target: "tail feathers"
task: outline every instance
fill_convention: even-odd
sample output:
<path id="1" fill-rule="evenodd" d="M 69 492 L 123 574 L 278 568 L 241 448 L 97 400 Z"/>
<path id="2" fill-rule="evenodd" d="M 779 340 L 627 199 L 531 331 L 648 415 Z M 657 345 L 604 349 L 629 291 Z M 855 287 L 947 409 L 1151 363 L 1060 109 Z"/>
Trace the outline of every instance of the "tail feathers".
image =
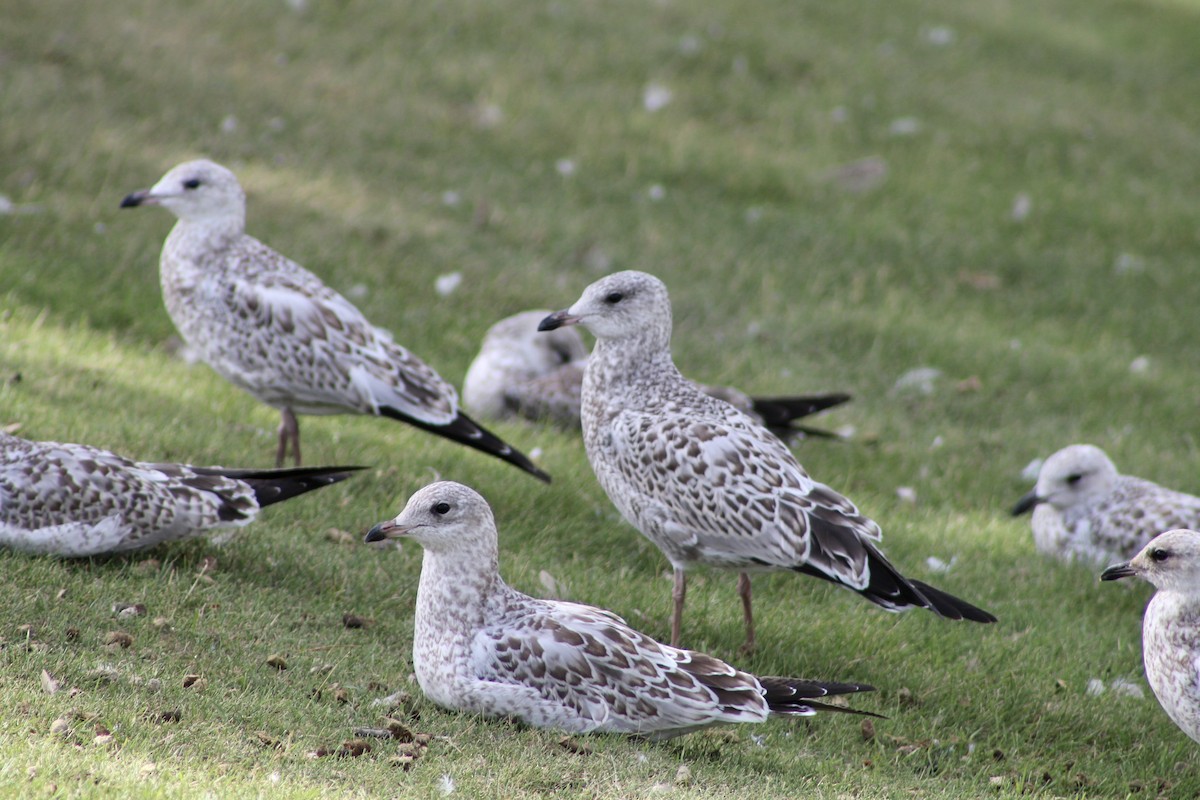
<path id="1" fill-rule="evenodd" d="M 763 421 L 764 425 L 782 438 L 802 434 L 806 436 L 826 438 L 840 438 L 836 433 L 803 425 L 793 424 L 796 420 L 844 403 L 851 399 L 851 395 L 844 393 L 828 393 L 830 394 L 767 398 L 759 397 L 751 398 L 752 409 Z"/>
<path id="2" fill-rule="evenodd" d="M 918 580 L 905 578 L 875 547 L 870 546 L 867 553 L 868 585 L 863 588 L 849 586 L 869 601 L 892 611 L 900 611 L 915 607 L 925 608 L 947 619 L 991 623 L 997 621 L 995 616 L 967 602 Z M 800 572 L 844 585 L 838 578 L 810 565 L 806 564 L 793 569 Z"/>
<path id="3" fill-rule="evenodd" d="M 873 686 L 862 684 L 823 682 L 795 678 L 770 676 L 757 678 L 764 689 L 764 699 L 772 713 L 788 715 L 809 716 L 821 711 L 829 711 L 879 717 L 880 715 L 869 712 L 855 710 L 819 701 L 816 699 L 875 690 Z"/>
<path id="4" fill-rule="evenodd" d="M 196 474 L 220 476 L 242 481 L 252 487 L 259 508 L 286 500 L 309 491 L 336 483 L 351 477 L 353 473 L 366 468 L 359 466 L 335 466 L 331 467 L 300 467 L 283 469 L 261 470 L 213 468 L 191 468 Z"/>
<path id="5" fill-rule="evenodd" d="M 440 425 L 424 422 L 393 408 L 384 406 L 379 409 L 381 415 L 411 424 L 421 429 L 473 448 L 503 460 L 531 474 L 546 483 L 550 483 L 551 479 L 549 475 L 537 467 L 522 453 L 509 445 L 460 411 L 450 423 Z"/>

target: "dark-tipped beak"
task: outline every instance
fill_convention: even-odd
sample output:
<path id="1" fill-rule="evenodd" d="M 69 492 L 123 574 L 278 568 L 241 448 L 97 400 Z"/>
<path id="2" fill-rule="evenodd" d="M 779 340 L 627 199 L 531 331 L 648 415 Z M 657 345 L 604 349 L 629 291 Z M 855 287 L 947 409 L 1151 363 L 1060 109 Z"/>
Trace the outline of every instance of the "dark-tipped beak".
<path id="1" fill-rule="evenodd" d="M 555 330 L 561 327 L 578 324 L 581 321 L 579 317 L 571 315 L 567 309 L 550 314 L 539 323 L 537 330 L 543 332 Z"/>
<path id="2" fill-rule="evenodd" d="M 1012 516 L 1018 516 L 1032 510 L 1035 506 L 1044 501 L 1044 498 L 1039 497 L 1034 490 L 1023 496 L 1014 506 L 1011 511 Z"/>
<path id="3" fill-rule="evenodd" d="M 121 202 L 120 207 L 123 208 L 137 207 L 143 205 L 151 205 L 156 203 L 148 190 L 140 190 L 127 195 Z"/>
<path id="4" fill-rule="evenodd" d="M 396 524 L 394 520 L 379 523 L 370 529 L 363 540 L 367 543 L 373 543 L 401 537 L 411 530 L 411 526 L 404 526 Z"/>
<path id="5" fill-rule="evenodd" d="M 1107 568 L 1101 573 L 1100 578 L 1103 581 L 1110 581 L 1133 576 L 1137 574 L 1129 562 L 1124 562 L 1119 564 L 1113 565 Z"/>

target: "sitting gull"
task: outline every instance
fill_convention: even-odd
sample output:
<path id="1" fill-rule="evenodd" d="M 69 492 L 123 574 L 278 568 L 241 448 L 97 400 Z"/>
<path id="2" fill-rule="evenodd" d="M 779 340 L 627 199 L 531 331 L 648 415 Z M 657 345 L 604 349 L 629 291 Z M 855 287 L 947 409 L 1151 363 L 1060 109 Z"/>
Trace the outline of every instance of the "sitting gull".
<path id="1" fill-rule="evenodd" d="M 1200 528 L 1200 498 L 1168 489 L 1146 480 L 1119 474 L 1113 463 L 1103 451 L 1093 445 L 1075 444 L 1062 449 L 1050 456 L 1041 467 L 1035 489 L 1024 496 L 1011 511 L 1015 516 L 1033 509 L 1032 527 L 1035 544 L 1039 552 L 1067 561 L 1077 560 L 1096 565 L 1134 556 L 1153 536 L 1171 528 Z"/>
<path id="2" fill-rule="evenodd" d="M 121 207 L 161 205 L 179 217 L 164 245 L 160 260 L 160 275 L 165 306 L 184 340 L 220 375 L 281 413 L 276 466 L 283 465 L 290 440 L 296 466 L 301 462 L 297 414 L 360 413 L 390 417 L 496 456 L 548 482 L 550 478 L 523 455 L 459 411 L 456 390 L 420 359 L 394 342 L 390 333 L 371 324 L 356 307 L 305 269 L 244 232 L 245 196 L 233 172 L 209 160 L 196 160 L 175 166 L 153 188 L 128 194 Z"/>
<path id="3" fill-rule="evenodd" d="M 82 557 L 133 550 L 249 524 L 263 507 L 345 479 L 362 467 L 314 467 L 277 470 L 245 470 L 166 463 L 135 462 L 105 450 L 84 445 L 29 441 L 0 431 L 0 546 L 31 553 Z"/>
<path id="4" fill-rule="evenodd" d="M 1183 529 L 1167 531 L 1155 537 L 1130 561 L 1108 567 L 1101 575 L 1101 580 L 1115 580 L 1130 576 L 1142 577 L 1158 589 L 1146 608 L 1143 624 L 1143 659 L 1147 678 L 1158 700 L 1168 715 L 1191 739 L 1200 742 L 1200 533 Z"/>
<path id="5" fill-rule="evenodd" d="M 762 722 L 771 714 L 807 716 L 823 710 L 848 711 L 822 702 L 818 698 L 873 690 L 867 685 L 752 676 L 710 656 L 663 645 L 630 628 L 621 618 L 603 609 L 575 603 L 532 598 L 507 586 L 498 573 L 497 530 L 490 506 L 476 491 L 455 482 L 436 482 L 416 492 L 396 519 L 375 525 L 366 536 L 366 542 L 408 537 L 425 549 L 416 602 L 413 661 L 417 681 L 427 696 L 442 707 L 496 717 L 513 717 L 529 725 L 574 733 L 619 732 L 662 740 L 719 723 Z"/>
<path id="6" fill-rule="evenodd" d="M 902 576 L 873 544 L 881 538 L 880 527 L 834 490 L 811 479 L 782 441 L 734 406 L 706 395 L 679 373 L 670 356 L 671 308 L 665 284 L 644 272 L 628 271 L 612 274 L 590 285 L 572 308 L 555 313 L 541 322 L 543 331 L 583 323 L 598 340 L 586 370 L 582 392 L 582 420 L 587 456 L 601 484 L 622 515 L 665 553 L 675 569 L 672 645 L 678 645 L 686 586 L 685 570 L 701 565 L 738 570 L 748 650 L 754 647 L 750 571 L 794 570 L 846 586 L 889 611 L 921 606 L 948 618 L 992 623 L 993 615 L 922 582 Z"/>
<path id="7" fill-rule="evenodd" d="M 551 312 L 535 310 L 519 313 L 499 321 L 488 330 L 479 353 L 468 369 L 463 386 L 463 403 L 471 413 L 486 419 L 496 420 L 519 417 L 535 420 L 547 419 L 558 426 L 576 430 L 580 428 L 581 385 L 589 351 L 576 328 L 562 328 L 546 333 L 538 333 L 538 323 Z M 750 396 L 733 387 L 700 385 L 702 391 L 732 404 L 783 439 L 805 436 L 836 438 L 836 433 L 793 423 L 798 419 L 846 402 L 851 396 L 844 393 L 765 398 Z"/>

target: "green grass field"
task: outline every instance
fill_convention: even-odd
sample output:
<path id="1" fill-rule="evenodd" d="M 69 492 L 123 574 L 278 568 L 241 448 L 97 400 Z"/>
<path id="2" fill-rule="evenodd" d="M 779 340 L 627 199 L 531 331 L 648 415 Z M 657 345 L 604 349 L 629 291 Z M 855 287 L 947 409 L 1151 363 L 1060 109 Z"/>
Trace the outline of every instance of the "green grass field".
<path id="1" fill-rule="evenodd" d="M 633 267 L 659 274 L 673 291 L 676 361 L 689 376 L 769 394 L 846 389 L 856 399 L 821 422 L 857 430 L 851 443 L 802 442 L 800 460 L 883 525 L 885 552 L 905 571 L 994 611 L 997 626 L 950 623 L 923 612 L 890 616 L 846 592 L 785 574 L 756 581 L 760 650 L 739 660 L 742 630 L 733 574 L 697 573 L 688 596 L 686 642 L 761 673 L 865 681 L 880 687 L 854 704 L 885 715 L 868 738 L 856 718 L 836 716 L 710 731 L 658 745 L 599 735 L 564 747 L 560 735 L 442 711 L 423 699 L 410 674 L 411 620 L 421 552 L 370 549 L 360 536 L 436 475 L 472 484 L 493 502 L 501 528 L 502 571 L 516 588 L 545 595 L 544 570 L 575 600 L 607 606 L 658 638 L 669 633 L 667 561 L 619 518 L 593 477 L 577 437 L 514 422 L 494 429 L 526 452 L 540 447 L 549 488 L 495 460 L 385 419 L 304 418 L 306 462 L 371 465 L 355 479 L 275 508 L 224 548 L 200 540 L 124 557 L 68 562 L 0 553 L 5 599 L 0 641 L 0 795 L 30 797 L 438 797 L 772 797 L 830 798 L 1197 797 L 1200 787 L 1196 748 L 1159 709 L 1141 675 L 1140 618 L 1148 587 L 1098 584 L 1095 571 L 1053 565 L 1035 554 L 1026 519 L 1009 518 L 1027 462 L 1077 440 L 1101 445 L 1124 471 L 1197 492 L 1200 339 L 1197 192 L 1200 182 L 1200 4 L 1194 0 L 899 2 L 466 2 L 433 4 L 12 0 L 0 6 L 0 218 L 0 421 L 30 438 L 86 442 L 142 459 L 268 467 L 278 416 L 209 371 L 174 358 L 157 279 L 158 251 L 173 220 L 162 210 L 118 211 L 120 199 L 188 157 L 209 156 L 235 169 L 249 193 L 249 231 L 317 273 L 457 384 L 491 322 L 527 307 L 565 308 L 600 274 Z M 354 758 L 337 755 L 358 726 L 378 727 L 389 713 L 432 739 L 405 765 L 389 740 Z M 931 395 L 893 391 L 895 381 L 917 366 L 941 370 Z M 1133 681 L 1146 697 L 1089 696 L 1090 679 Z M 454 271 L 464 278 L 455 293 L 440 297 L 434 281 Z M 648 111 L 643 98 L 654 87 L 670 90 L 666 106 Z M 371 703 L 401 689 L 413 699 L 394 710 Z M 957 558 L 948 574 L 931 573 L 927 557 Z M 115 604 L 143 603 L 145 615 L 119 618 Z"/>

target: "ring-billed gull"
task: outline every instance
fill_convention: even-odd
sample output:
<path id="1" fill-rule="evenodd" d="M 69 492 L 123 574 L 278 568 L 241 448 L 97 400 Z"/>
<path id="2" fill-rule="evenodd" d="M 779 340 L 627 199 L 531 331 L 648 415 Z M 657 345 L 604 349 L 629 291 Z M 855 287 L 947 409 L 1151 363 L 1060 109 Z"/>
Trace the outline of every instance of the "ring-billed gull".
<path id="1" fill-rule="evenodd" d="M 369 542 L 400 537 L 417 541 L 424 549 L 416 606 L 412 665 L 420 687 L 430 699 L 443 707 L 497 717 L 514 717 L 530 725 L 576 733 L 615 732 L 664 739 L 719 723 L 762 722 L 772 713 L 805 716 L 824 710 L 848 711 L 822 702 L 823 697 L 873 690 L 868 685 L 753 676 L 708 655 L 666 646 L 630 628 L 622 619 L 604 609 L 575 603 L 532 598 L 507 586 L 498 573 L 497 530 L 490 506 L 477 492 L 461 484 L 439 481 L 415 492 L 397 518 L 374 526 L 365 538 Z"/>
<path id="2" fill-rule="evenodd" d="M 0 545 L 25 552 L 81 557 L 139 549 L 209 533 L 226 534 L 253 521 L 261 508 L 345 479 L 361 467 L 314 467 L 273 470 L 245 470 L 166 463 L 137 462 L 87 445 L 32 441 L 0 432 Z"/>
<path id="3" fill-rule="evenodd" d="M 160 275 L 165 305 L 183 339 L 220 375 L 281 413 L 276 465 L 283 465 L 290 440 L 296 466 L 301 463 L 298 414 L 361 413 L 397 419 L 505 460 L 543 480 L 550 478 L 519 452 L 460 412 L 456 390 L 420 359 L 394 342 L 390 333 L 371 324 L 356 307 L 308 271 L 244 232 L 245 196 L 233 172 L 211 161 L 198 159 L 175 166 L 151 189 L 130 193 L 120 206 L 161 205 L 179 218 L 165 242 L 160 259 Z"/>
<path id="4" fill-rule="evenodd" d="M 471 413 L 483 418 L 496 420 L 519 417 L 535 420 L 547 419 L 558 426 L 576 430 L 580 428 L 581 387 L 589 351 L 577 329 L 569 327 L 539 334 L 537 325 L 550 313 L 547 309 L 517 313 L 494 324 L 486 334 L 479 353 L 470 365 L 463 384 L 463 403 Z M 753 397 L 735 388 L 699 384 L 702 391 L 730 403 L 784 439 L 802 436 L 836 438 L 836 434 L 794 422 L 798 419 L 849 401 L 850 394 L 832 393 L 783 397 Z"/>
<path id="5" fill-rule="evenodd" d="M 1033 509 L 1032 526 L 1035 545 L 1040 552 L 1068 561 L 1079 560 L 1097 565 L 1134 556 L 1153 536 L 1171 528 L 1200 528 L 1200 498 L 1168 489 L 1144 479 L 1120 474 L 1108 456 L 1097 447 L 1086 444 L 1075 444 L 1059 450 L 1047 459 L 1041 467 L 1035 489 L 1024 496 L 1011 511 L 1016 516 Z"/>
<path id="6" fill-rule="evenodd" d="M 1158 590 L 1147 606 L 1143 622 L 1143 659 L 1147 678 L 1155 695 L 1170 718 L 1193 740 L 1200 742 L 1200 533 L 1190 530 L 1171 530 L 1156 536 L 1130 561 L 1108 567 L 1101 575 L 1101 580 L 1114 580 L 1131 576 L 1141 577 L 1155 586 Z"/>
<path id="7" fill-rule="evenodd" d="M 705 394 L 679 373 L 670 356 L 671 307 L 665 284 L 648 273 L 625 270 L 590 284 L 575 304 L 542 320 L 543 331 L 581 323 L 597 337 L 584 378 L 582 420 L 587 456 L 601 484 L 622 515 L 664 552 L 674 567 L 675 580 L 672 643 L 678 645 L 688 569 L 699 565 L 738 570 L 746 631 L 746 650 L 754 647 L 750 572 L 791 569 L 839 584 L 892 611 L 921 606 L 948 618 L 992 623 L 993 615 L 924 583 L 901 575 L 875 546 L 882 534 L 877 524 L 861 514 L 851 501 L 810 477 L 782 441 L 733 406 Z"/>

